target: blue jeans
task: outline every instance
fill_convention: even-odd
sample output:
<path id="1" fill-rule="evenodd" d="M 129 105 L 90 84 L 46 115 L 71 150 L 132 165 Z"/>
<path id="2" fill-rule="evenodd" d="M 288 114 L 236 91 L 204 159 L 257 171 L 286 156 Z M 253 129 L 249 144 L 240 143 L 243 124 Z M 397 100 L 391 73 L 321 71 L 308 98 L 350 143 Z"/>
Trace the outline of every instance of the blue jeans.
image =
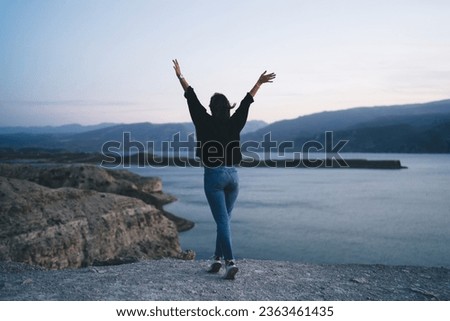
<path id="1" fill-rule="evenodd" d="M 232 251 L 232 245 L 230 223 L 232 211 L 239 192 L 238 174 L 236 168 L 232 167 L 223 167 L 209 168 L 205 166 L 204 173 L 204 189 L 211 211 L 217 226 L 217 234 L 216 241 L 215 256 L 222 257 L 226 260 L 230 260 L 234 259 Z"/>

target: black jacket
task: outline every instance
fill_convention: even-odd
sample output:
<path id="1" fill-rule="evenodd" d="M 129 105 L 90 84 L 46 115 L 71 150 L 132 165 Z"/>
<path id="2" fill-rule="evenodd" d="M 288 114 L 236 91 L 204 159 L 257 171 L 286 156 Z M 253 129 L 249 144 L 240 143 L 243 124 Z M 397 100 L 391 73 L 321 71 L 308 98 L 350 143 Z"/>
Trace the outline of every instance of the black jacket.
<path id="1" fill-rule="evenodd" d="M 248 93 L 241 102 L 238 108 L 232 116 L 227 121 L 221 121 L 208 114 L 206 110 L 199 101 L 192 87 L 188 87 L 185 93 L 191 117 L 196 129 L 197 145 L 196 155 L 200 158 L 204 166 L 210 167 L 227 166 L 231 166 L 239 164 L 242 160 L 242 156 L 240 146 L 240 133 L 246 123 L 250 104 L 254 101 L 252 96 Z"/>

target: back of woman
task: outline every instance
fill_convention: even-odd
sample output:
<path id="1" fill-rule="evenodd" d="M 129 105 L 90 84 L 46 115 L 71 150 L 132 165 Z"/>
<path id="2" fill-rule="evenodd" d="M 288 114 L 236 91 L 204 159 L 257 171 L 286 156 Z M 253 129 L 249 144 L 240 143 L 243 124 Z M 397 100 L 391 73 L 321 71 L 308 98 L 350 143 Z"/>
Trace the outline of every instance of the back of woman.
<path id="1" fill-rule="evenodd" d="M 242 157 L 240 146 L 240 133 L 246 123 L 250 105 L 254 102 L 253 98 L 261 85 L 268 82 L 272 82 L 275 77 L 274 73 L 269 74 L 263 73 L 254 86 L 245 96 L 234 114 L 230 116 L 230 111 L 236 106 L 230 104 L 227 98 L 222 94 L 216 93 L 211 97 L 210 106 L 211 114 L 203 107 L 192 88 L 182 74 L 177 60 L 173 60 L 175 72 L 184 90 L 191 117 L 196 129 L 197 145 L 196 155 L 200 158 L 204 168 L 204 186 L 205 194 L 217 227 L 217 232 L 214 256 L 207 272 L 212 273 L 218 273 L 222 266 L 222 259 L 225 259 L 225 279 L 234 279 L 238 269 L 233 256 L 231 233 L 231 219 L 233 208 L 239 192 L 239 180 L 236 167 L 240 164 Z"/>

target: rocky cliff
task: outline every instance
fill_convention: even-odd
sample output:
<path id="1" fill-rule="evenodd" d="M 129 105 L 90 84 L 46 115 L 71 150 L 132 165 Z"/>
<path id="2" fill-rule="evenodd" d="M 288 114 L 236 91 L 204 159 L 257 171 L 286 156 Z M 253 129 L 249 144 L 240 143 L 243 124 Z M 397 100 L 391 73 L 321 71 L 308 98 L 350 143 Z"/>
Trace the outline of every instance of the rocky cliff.
<path id="1" fill-rule="evenodd" d="M 52 166 L 45 165 L 37 166 L 19 164 L 0 164 L 0 176 L 26 180 L 51 188 L 70 187 L 79 189 L 118 194 L 140 199 L 146 203 L 154 206 L 158 209 L 167 217 L 175 223 L 179 232 L 187 230 L 193 227 L 194 223 L 176 216 L 164 210 L 163 206 L 176 200 L 174 196 L 163 192 L 161 179 L 156 177 L 143 177 L 125 170 L 108 170 L 95 165 L 87 164 L 56 165 Z"/>
<path id="2" fill-rule="evenodd" d="M 1 164 L 0 169 L 0 260 L 7 260 L 30 263 L 54 269 L 133 261 L 146 258 L 179 257 L 183 255 L 178 240 L 177 228 L 174 222 L 167 218 L 161 210 L 162 205 L 174 198 L 163 193 L 160 179 L 142 178 L 136 175 L 122 171 L 109 171 L 93 166 L 76 165 L 53 167 L 36 167 L 25 165 L 9 165 Z"/>

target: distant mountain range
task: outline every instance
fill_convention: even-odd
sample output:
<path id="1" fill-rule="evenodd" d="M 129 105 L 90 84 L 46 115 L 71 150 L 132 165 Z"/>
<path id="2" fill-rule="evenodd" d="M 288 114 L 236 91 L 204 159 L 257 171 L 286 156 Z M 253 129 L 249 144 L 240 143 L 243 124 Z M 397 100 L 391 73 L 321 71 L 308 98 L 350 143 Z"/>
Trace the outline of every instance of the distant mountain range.
<path id="1" fill-rule="evenodd" d="M 294 142 L 295 150 L 300 150 L 307 141 L 317 141 L 323 144 L 326 131 L 333 131 L 333 141 L 348 140 L 348 142 L 342 150 L 344 152 L 427 153 L 450 153 L 450 99 L 428 103 L 388 106 L 354 108 L 328 112 L 317 113 L 288 120 L 278 121 L 258 130 L 243 136 L 243 140 L 260 140 L 263 135 L 270 132 L 272 140 L 279 142 L 290 141 Z"/>
<path id="2" fill-rule="evenodd" d="M 333 141 L 349 140 L 341 152 L 385 152 L 408 153 L 450 153 L 450 99 L 428 103 L 390 106 L 364 107 L 317 113 L 288 120 L 279 121 L 270 124 L 260 121 L 249 121 L 241 136 L 243 141 L 254 141 L 261 142 L 267 133 L 271 133 L 271 139 L 279 144 L 285 141 L 293 142 L 296 150 L 300 150 L 307 141 L 315 141 L 324 143 L 326 131 L 333 131 Z M 102 124 L 94 126 L 69 125 L 57 127 L 0 127 L 0 147 L 16 149 L 25 148 L 36 148 L 59 149 L 71 151 L 91 151 L 99 152 L 105 142 L 114 140 L 121 142 L 125 133 L 129 133 L 129 140 L 143 143 L 154 142 L 155 150 L 160 150 L 162 141 L 173 141 L 174 134 L 178 133 L 183 141 L 189 137 L 191 141 L 190 147 L 194 146 L 193 136 L 194 130 L 191 122 L 159 124 L 146 123 L 126 124 Z"/>
<path id="3" fill-rule="evenodd" d="M 103 128 L 109 127 L 115 125 L 114 123 L 103 123 L 95 125 L 90 125 L 70 124 L 59 126 L 18 126 L 4 127 L 0 127 L 0 135 L 7 134 L 16 134 L 20 133 L 35 134 L 69 134 L 80 133 Z"/>
<path id="4" fill-rule="evenodd" d="M 154 145 L 151 147 L 158 151 L 163 149 L 163 142 L 172 142 L 177 134 L 180 141 L 190 141 L 189 147 L 194 149 L 195 143 L 194 137 L 195 129 L 192 122 L 186 123 L 175 123 L 155 124 L 146 122 L 144 123 L 122 124 L 102 124 L 94 126 L 69 125 L 53 127 L 48 126 L 44 127 L 0 127 L 0 148 L 8 148 L 17 149 L 28 148 L 68 150 L 66 151 L 100 152 L 103 144 L 110 141 L 124 142 L 124 140 L 131 146 L 139 146 L 142 144 L 146 150 L 150 141 Z M 263 121 L 254 120 L 248 121 L 242 132 L 242 135 L 268 125 Z M 135 152 L 138 147 L 135 147 L 130 151 Z"/>

